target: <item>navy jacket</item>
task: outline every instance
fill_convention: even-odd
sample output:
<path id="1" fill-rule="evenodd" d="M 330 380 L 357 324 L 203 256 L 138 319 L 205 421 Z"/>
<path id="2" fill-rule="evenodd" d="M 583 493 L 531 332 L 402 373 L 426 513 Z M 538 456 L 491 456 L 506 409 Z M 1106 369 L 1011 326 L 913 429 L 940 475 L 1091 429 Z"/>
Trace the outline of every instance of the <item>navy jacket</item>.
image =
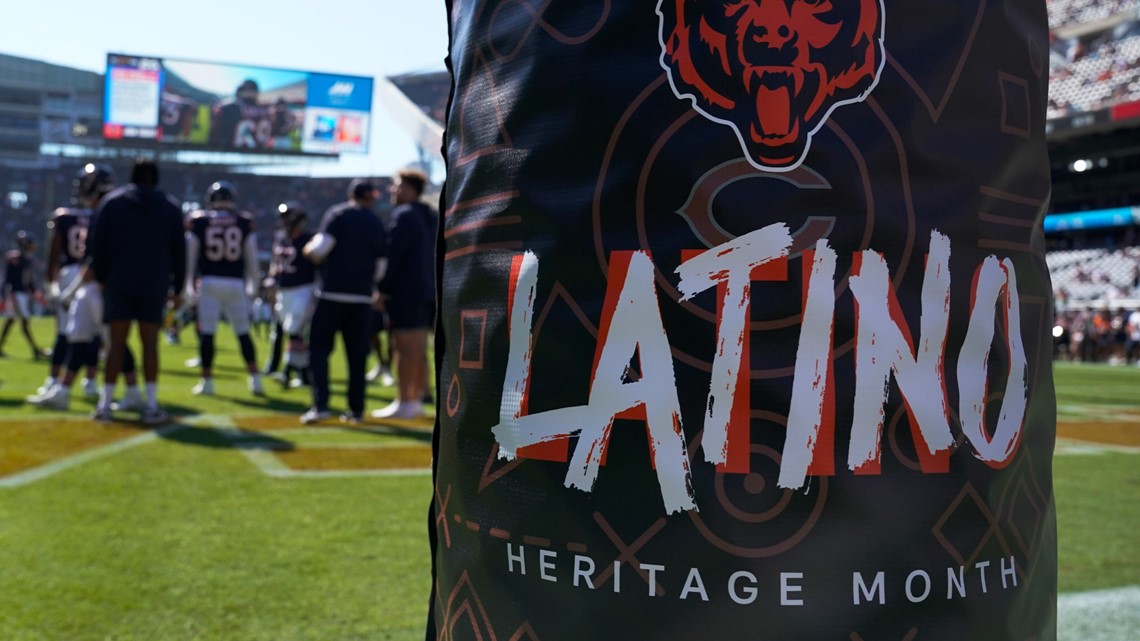
<path id="1" fill-rule="evenodd" d="M 172 288 L 180 289 L 185 279 L 186 253 L 181 210 L 177 202 L 159 190 L 127 184 L 108 195 L 96 211 L 87 245 L 88 256 L 97 281 L 102 284 L 107 295 L 165 297 Z"/>

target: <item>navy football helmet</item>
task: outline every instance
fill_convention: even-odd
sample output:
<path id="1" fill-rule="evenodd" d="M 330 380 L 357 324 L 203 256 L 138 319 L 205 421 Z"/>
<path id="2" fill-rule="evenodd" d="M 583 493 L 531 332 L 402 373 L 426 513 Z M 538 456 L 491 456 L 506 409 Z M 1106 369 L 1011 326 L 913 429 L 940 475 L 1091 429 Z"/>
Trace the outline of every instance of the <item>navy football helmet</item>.
<path id="1" fill-rule="evenodd" d="M 206 191 L 204 200 L 210 205 L 228 204 L 232 205 L 236 202 L 238 195 L 237 188 L 229 181 L 222 180 L 212 183 Z"/>
<path id="2" fill-rule="evenodd" d="M 305 228 L 308 222 L 308 214 L 299 203 L 291 201 L 278 205 L 279 220 L 282 227 L 287 233 L 292 234 Z"/>
<path id="3" fill-rule="evenodd" d="M 73 182 L 73 195 L 78 202 L 86 204 L 92 204 L 114 188 L 116 184 L 116 177 L 113 170 L 107 165 L 101 164 L 87 163 L 77 174 Z"/>
<path id="4" fill-rule="evenodd" d="M 16 240 L 18 248 L 23 251 L 31 251 L 36 246 L 36 238 L 34 234 L 25 230 L 19 230 L 16 235 Z"/>

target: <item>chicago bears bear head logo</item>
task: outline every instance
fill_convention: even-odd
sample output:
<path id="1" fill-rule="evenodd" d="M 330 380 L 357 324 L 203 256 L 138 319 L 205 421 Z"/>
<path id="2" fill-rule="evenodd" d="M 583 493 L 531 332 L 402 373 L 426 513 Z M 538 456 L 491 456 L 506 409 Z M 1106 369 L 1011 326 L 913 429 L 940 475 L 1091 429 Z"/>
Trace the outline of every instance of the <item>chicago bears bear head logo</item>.
<path id="1" fill-rule="evenodd" d="M 798 166 L 806 155 L 813 135 L 839 105 L 863 100 L 877 83 L 884 59 L 882 42 L 884 18 L 880 0 L 659 0 L 661 63 L 668 74 L 671 87 L 678 98 L 688 98 L 699 112 L 712 120 L 734 128 L 748 160 L 760 170 L 787 171 Z"/>

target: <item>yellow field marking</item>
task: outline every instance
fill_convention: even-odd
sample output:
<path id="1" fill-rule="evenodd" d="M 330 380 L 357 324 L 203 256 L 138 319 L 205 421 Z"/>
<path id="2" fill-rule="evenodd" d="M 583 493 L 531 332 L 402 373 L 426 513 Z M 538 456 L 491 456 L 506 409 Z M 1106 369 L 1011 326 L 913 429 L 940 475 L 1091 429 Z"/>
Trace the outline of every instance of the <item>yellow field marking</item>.
<path id="1" fill-rule="evenodd" d="M 90 450 L 140 435 L 139 426 L 125 423 L 100 424 L 88 419 L 66 418 L 53 418 L 48 420 L 6 420 L 0 423 L 0 479 Z"/>
<path id="2" fill-rule="evenodd" d="M 296 471 L 361 470 L 404 470 L 430 468 L 431 460 L 431 449 L 425 446 L 400 447 L 394 446 L 368 448 L 355 447 L 349 448 L 337 447 L 305 448 L 274 453 L 280 461 L 290 469 Z"/>
<path id="3" fill-rule="evenodd" d="M 147 431 L 140 433 L 136 430 L 125 438 L 87 449 L 65 457 L 53 460 L 45 464 L 29 468 L 0 478 L 0 489 L 21 487 L 50 477 L 63 471 L 97 460 L 115 455 L 123 451 L 184 429 L 183 425 L 168 425 L 153 431 Z M 103 425 L 95 425 L 96 428 L 103 429 Z"/>
<path id="4" fill-rule="evenodd" d="M 1063 422 L 1057 424 L 1057 435 L 1059 439 L 1067 439 L 1079 441 L 1136 448 L 1140 447 L 1140 422 L 1128 422 L 1096 421 L 1094 422 Z"/>

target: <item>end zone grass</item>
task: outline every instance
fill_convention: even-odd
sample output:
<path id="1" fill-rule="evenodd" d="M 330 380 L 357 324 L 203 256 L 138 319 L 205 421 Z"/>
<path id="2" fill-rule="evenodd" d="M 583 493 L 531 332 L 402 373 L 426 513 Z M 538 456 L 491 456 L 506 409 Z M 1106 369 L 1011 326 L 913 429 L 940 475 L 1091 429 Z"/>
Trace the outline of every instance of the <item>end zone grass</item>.
<path id="1" fill-rule="evenodd" d="M 421 639 L 430 589 L 427 514 L 430 497 L 430 421 L 372 424 L 346 430 L 335 424 L 316 429 L 299 426 L 296 418 L 309 406 L 307 389 L 285 391 L 267 380 L 268 400 L 249 396 L 233 336 L 224 328 L 218 337 L 217 397 L 199 398 L 189 393 L 199 374 L 182 363 L 196 354 L 193 333 L 184 332 L 189 346 L 162 345 L 161 400 L 177 423 L 154 434 L 131 421 L 106 427 L 85 420 L 93 405 L 75 394 L 68 412 L 42 412 L 23 401 L 46 376 L 47 363 L 33 362 L 20 334 L 10 335 L 0 367 L 0 473 L 4 476 L 110 445 L 128 443 L 126 447 L 16 487 L 0 487 L 0 636 L 4 641 L 167 641 L 190 640 L 313 641 Z M 334 355 L 333 410 L 343 407 L 343 363 Z M 368 409 L 375 409 L 392 399 L 393 388 L 369 387 Z M 39 320 L 34 329 L 41 344 L 51 339 L 52 323 Z M 259 358 L 264 359 L 267 345 L 258 340 Z"/>

